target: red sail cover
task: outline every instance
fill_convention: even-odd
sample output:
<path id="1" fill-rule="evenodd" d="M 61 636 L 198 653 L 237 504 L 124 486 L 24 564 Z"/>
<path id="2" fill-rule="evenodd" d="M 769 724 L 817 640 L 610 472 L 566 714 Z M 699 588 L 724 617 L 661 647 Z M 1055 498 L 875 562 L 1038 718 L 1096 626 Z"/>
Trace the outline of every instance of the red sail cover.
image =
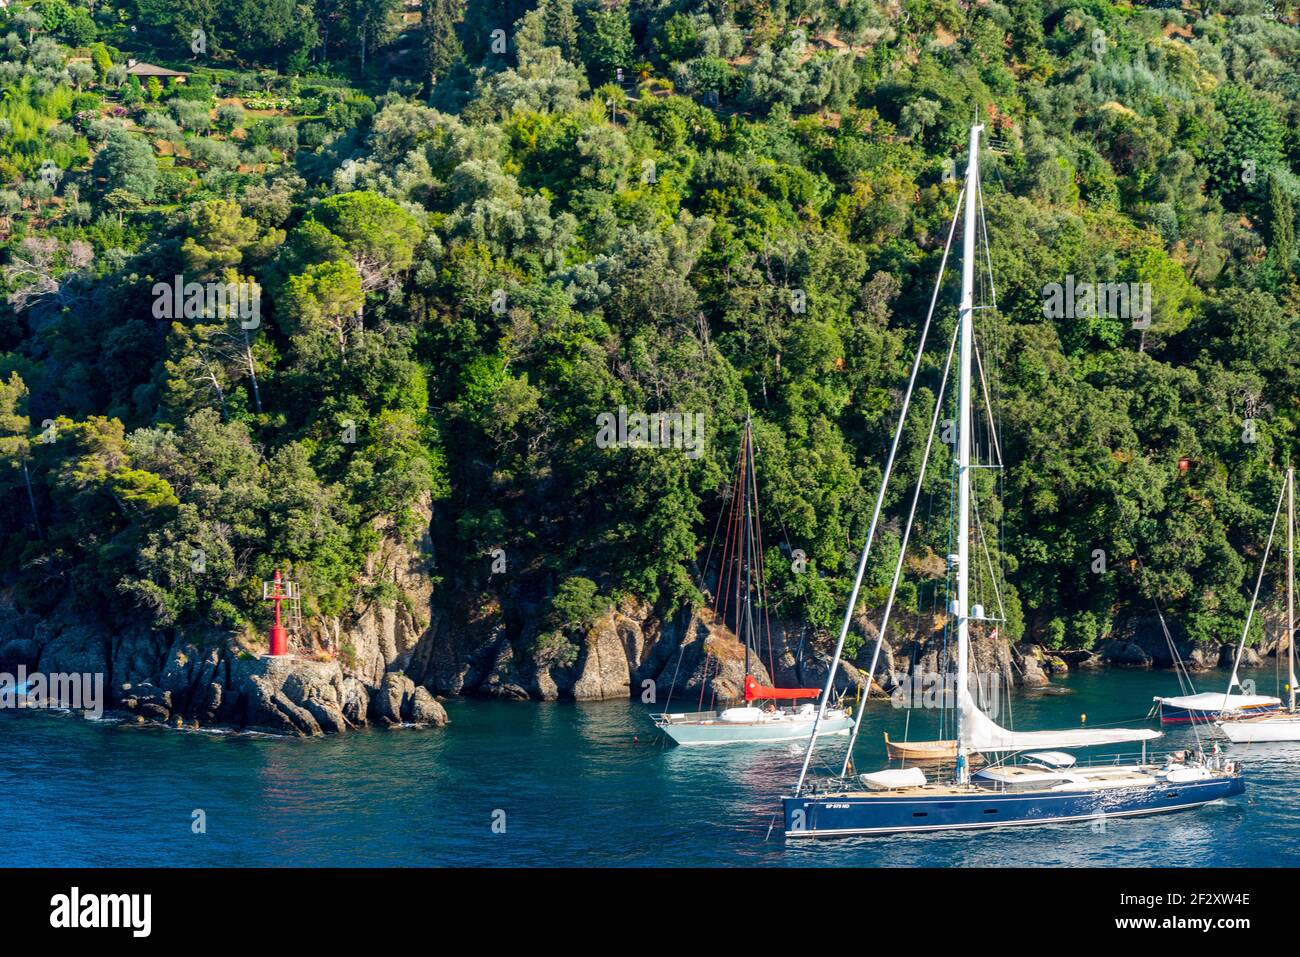
<path id="1" fill-rule="evenodd" d="M 818 697 L 821 693 L 820 689 L 797 688 L 793 689 L 782 689 L 767 687 L 758 684 L 755 678 L 751 675 L 747 675 L 744 684 L 744 697 L 745 701 L 775 699 L 782 700 L 813 697 Z"/>

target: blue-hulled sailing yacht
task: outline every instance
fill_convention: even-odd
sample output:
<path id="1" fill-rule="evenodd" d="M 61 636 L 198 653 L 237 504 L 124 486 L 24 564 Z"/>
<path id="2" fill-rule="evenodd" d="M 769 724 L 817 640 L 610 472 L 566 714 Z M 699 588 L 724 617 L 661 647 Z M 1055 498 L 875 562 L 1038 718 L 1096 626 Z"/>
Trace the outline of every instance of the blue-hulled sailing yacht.
<path id="1" fill-rule="evenodd" d="M 979 184 L 980 124 L 970 131 L 968 165 L 918 349 L 869 531 L 821 701 L 823 710 L 834 681 L 860 589 L 925 346 L 958 216 L 963 216 L 962 277 L 958 320 L 931 422 L 929 439 L 867 680 L 874 674 L 901 574 L 904 556 L 954 354 L 957 358 L 958 412 L 956 443 L 956 552 L 948 557 L 955 581 L 955 595 L 949 609 L 957 635 L 956 694 L 957 753 L 952 781 L 932 782 L 916 767 L 853 775 L 850 757 L 861 717 L 859 713 L 840 775 L 822 781 L 810 780 L 807 772 L 820 729 L 815 723 L 794 793 L 783 798 L 784 832 L 787 839 L 1021 826 L 1153 814 L 1194 807 L 1244 792 L 1239 764 L 1195 751 L 1174 752 L 1161 761 L 1148 760 L 1147 741 L 1161 735 L 1152 729 L 1083 729 L 1017 732 L 1002 727 L 980 709 L 970 692 L 968 663 L 971 629 L 997 621 L 971 600 L 972 469 L 986 467 L 973 462 L 972 360 L 977 357 L 973 314 L 977 224 L 982 203 Z M 1069 749 L 1141 741 L 1141 757 L 1128 763 L 1115 759 L 1081 763 Z M 972 775 L 969 756 L 980 753 L 989 763 Z M 991 448 L 1000 452 L 990 413 Z M 991 399 L 980 367 L 986 412 Z M 979 538 L 992 569 L 985 538 Z"/>

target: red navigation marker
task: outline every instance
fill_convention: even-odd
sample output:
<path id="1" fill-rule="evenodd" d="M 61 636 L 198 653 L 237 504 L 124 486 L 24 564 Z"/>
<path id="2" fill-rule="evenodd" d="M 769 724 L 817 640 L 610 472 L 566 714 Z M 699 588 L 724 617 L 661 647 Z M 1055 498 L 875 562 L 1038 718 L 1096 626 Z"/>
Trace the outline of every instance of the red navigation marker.
<path id="1" fill-rule="evenodd" d="M 280 603 L 285 596 L 282 592 L 282 580 L 280 570 L 276 569 L 273 582 L 264 582 L 264 600 L 269 600 L 275 602 L 275 620 L 270 632 L 269 651 L 270 656 L 284 656 L 287 652 L 287 641 L 286 632 L 282 624 Z"/>

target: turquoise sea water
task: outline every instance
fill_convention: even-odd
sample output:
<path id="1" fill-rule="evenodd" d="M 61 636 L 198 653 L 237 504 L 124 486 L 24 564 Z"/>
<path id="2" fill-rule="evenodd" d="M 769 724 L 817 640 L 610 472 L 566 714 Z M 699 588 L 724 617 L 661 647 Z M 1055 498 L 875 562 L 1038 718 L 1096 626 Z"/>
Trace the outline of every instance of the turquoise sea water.
<path id="1" fill-rule="evenodd" d="M 373 731 L 315 740 L 182 732 L 47 713 L 0 715 L 0 832 L 6 835 L 0 866 L 374 865 L 561 866 L 721 865 L 875 866 L 1277 866 L 1294 864 L 1300 844 L 1300 744 L 1228 748 L 1247 762 L 1247 796 L 1197 810 L 1156 818 L 1110 821 L 1102 834 L 1083 824 L 989 832 L 787 843 L 766 833 L 798 771 L 802 753 L 797 747 L 686 749 L 663 746 L 639 703 L 542 703 L 454 700 L 447 703 L 453 724 L 446 730 Z M 1014 698 L 1014 726 L 1022 730 L 1075 726 L 1084 712 L 1089 724 L 1141 722 L 1154 694 L 1178 694 L 1176 678 L 1167 672 L 1113 672 L 1074 676 L 1062 683 L 1071 694 Z M 901 738 L 906 713 L 873 701 L 856 753 L 859 771 L 885 767 L 882 731 Z M 933 737 L 932 713 L 912 712 L 911 739 Z M 844 739 L 832 739 L 818 764 L 840 764 Z M 1192 743 L 1191 730 L 1167 733 L 1162 749 Z M 1276 693 L 1272 669 L 1256 676 L 1260 693 Z M 1217 672 L 1198 681 L 1198 690 L 1218 690 L 1224 678 Z M 196 809 L 205 814 L 206 834 L 191 830 Z"/>

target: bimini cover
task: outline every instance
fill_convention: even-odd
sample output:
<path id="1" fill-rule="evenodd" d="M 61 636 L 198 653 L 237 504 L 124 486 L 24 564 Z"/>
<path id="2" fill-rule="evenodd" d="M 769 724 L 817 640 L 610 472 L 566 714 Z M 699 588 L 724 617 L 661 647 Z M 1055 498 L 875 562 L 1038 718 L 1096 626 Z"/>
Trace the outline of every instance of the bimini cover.
<path id="1" fill-rule="evenodd" d="M 967 690 L 961 700 L 961 742 L 967 750 L 987 753 L 1066 749 L 1148 740 L 1160 737 L 1161 733 L 1150 729 L 1086 728 L 1051 731 L 1015 732 L 1001 727 L 980 710 Z"/>
<path id="2" fill-rule="evenodd" d="M 1075 756 L 1066 752 L 1054 751 L 1034 752 L 1023 755 L 1025 759 L 1032 760 L 1048 766 L 1059 768 L 1066 768 L 1074 766 L 1077 760 Z"/>
<path id="3" fill-rule="evenodd" d="M 1157 697 L 1155 700 L 1168 707 L 1200 712 L 1214 712 L 1275 706 L 1282 704 L 1279 698 L 1266 696 L 1239 694 L 1227 694 L 1220 692 L 1204 692 L 1193 695 L 1176 697 Z"/>
<path id="4" fill-rule="evenodd" d="M 870 773 L 859 774 L 860 781 L 870 790 L 889 790 L 898 788 L 923 786 L 927 783 L 925 775 L 920 768 L 913 767 L 905 769 L 893 769 Z"/>

